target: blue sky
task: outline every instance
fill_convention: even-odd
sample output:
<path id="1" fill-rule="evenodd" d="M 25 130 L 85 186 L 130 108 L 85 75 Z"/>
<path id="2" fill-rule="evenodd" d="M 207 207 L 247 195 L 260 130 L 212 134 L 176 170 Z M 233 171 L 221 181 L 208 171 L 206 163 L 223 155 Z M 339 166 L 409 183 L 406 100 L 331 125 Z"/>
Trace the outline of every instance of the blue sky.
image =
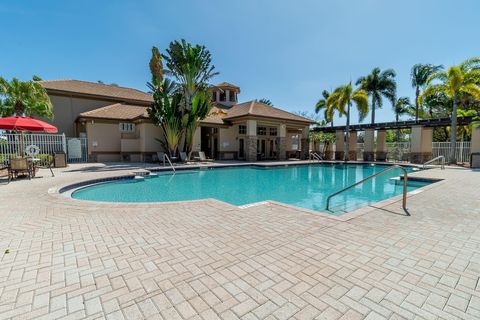
<path id="1" fill-rule="evenodd" d="M 267 98 L 288 111 L 312 111 L 323 89 L 331 89 L 370 72 L 375 66 L 397 70 L 398 96 L 413 96 L 409 78 L 411 65 L 421 62 L 447 65 L 456 64 L 469 57 L 480 55 L 480 30 L 479 23 L 480 1 L 476 0 L 342 0 L 253 0 L 231 1 L 222 0 L 128 1 L 119 0 L 101 1 L 5 1 L 0 4 L 0 36 L 2 40 L 0 55 L 0 75 L 7 78 L 16 77 L 27 80 L 35 73 L 46 79 L 77 79 L 91 81 L 101 80 L 146 90 L 145 82 L 149 80 L 148 62 L 153 44 L 164 50 L 172 40 L 184 38 L 193 43 L 205 44 L 212 53 L 215 67 L 221 73 L 214 82 L 228 81 L 241 86 L 240 101 Z M 390 104 L 385 102 L 383 109 L 376 112 L 378 121 L 394 120 Z M 335 123 L 344 124 L 345 117 Z M 359 122 L 355 115 L 353 122 Z"/>

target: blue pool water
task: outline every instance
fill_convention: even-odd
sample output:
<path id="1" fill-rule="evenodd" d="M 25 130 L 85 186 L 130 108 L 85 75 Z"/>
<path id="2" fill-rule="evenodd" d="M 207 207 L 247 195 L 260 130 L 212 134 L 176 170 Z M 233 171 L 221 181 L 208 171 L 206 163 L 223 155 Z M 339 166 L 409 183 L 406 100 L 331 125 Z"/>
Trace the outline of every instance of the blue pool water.
<path id="1" fill-rule="evenodd" d="M 72 197 L 77 199 L 116 202 L 158 202 L 214 198 L 235 205 L 243 205 L 268 200 L 272 200 L 313 210 L 325 211 L 327 196 L 362 179 L 386 168 L 386 166 L 374 165 L 315 164 L 281 167 L 272 167 L 268 168 L 252 166 L 180 171 L 175 174 L 160 172 L 158 176 L 141 180 L 120 180 L 88 186 L 73 192 Z M 390 179 L 402 175 L 401 169 L 396 169 L 379 176 L 333 198 L 331 202 L 331 214 L 339 215 L 366 205 L 398 195 L 402 193 L 403 182 Z M 424 186 L 429 182 L 410 181 L 408 185 L 408 191 Z"/>

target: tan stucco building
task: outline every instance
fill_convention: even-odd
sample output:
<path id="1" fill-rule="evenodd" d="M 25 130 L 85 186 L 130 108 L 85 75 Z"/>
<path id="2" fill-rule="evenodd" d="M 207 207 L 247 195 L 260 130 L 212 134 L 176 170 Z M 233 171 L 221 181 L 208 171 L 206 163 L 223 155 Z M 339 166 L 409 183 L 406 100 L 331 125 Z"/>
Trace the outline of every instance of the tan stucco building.
<path id="1" fill-rule="evenodd" d="M 162 146 L 158 139 L 163 139 L 161 130 L 150 121 L 146 110 L 153 100 L 150 94 L 135 89 L 75 80 L 56 80 L 54 81 L 41 81 L 51 99 L 55 116 L 53 123 L 62 132 L 71 137 L 85 137 L 87 141 L 89 159 L 93 161 L 156 161 L 156 152 L 163 151 Z M 239 86 L 224 82 L 211 87 L 212 98 L 214 105 L 208 117 L 202 121 L 195 134 L 193 152 L 204 151 L 207 157 L 214 159 L 241 159 L 251 161 L 269 159 L 306 158 L 308 151 L 308 133 L 311 120 L 256 101 L 238 103 Z"/>

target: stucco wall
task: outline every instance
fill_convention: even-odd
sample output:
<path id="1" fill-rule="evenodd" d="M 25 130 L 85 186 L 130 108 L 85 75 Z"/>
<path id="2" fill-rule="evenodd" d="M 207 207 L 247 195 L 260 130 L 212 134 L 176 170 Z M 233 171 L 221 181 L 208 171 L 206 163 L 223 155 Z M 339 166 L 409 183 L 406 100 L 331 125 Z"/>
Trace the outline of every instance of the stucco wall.
<path id="1" fill-rule="evenodd" d="M 88 142 L 88 149 L 90 154 L 93 152 L 121 152 L 121 134 L 117 123 L 104 123 L 94 122 L 93 125 L 90 121 L 86 123 Z M 97 141 L 97 147 L 92 146 L 94 141 Z"/>
<path id="2" fill-rule="evenodd" d="M 220 128 L 219 131 L 219 151 L 238 151 L 238 140 L 236 139 L 238 136 L 238 125 L 234 125 L 228 128 Z"/>
<path id="3" fill-rule="evenodd" d="M 137 125 L 139 129 L 140 142 L 141 146 L 141 152 L 153 152 L 162 151 L 162 146 L 160 142 L 155 139 L 163 139 L 163 135 L 161 129 L 157 126 L 151 123 L 142 123 Z"/>
<path id="4" fill-rule="evenodd" d="M 80 113 L 92 110 L 115 103 L 111 101 L 107 101 L 90 99 L 76 98 L 61 96 L 49 95 L 51 101 L 53 105 L 54 119 L 46 119 L 46 121 L 55 125 L 58 129 L 59 133 L 65 133 L 66 136 L 76 136 L 77 134 L 75 128 L 75 121 Z"/>

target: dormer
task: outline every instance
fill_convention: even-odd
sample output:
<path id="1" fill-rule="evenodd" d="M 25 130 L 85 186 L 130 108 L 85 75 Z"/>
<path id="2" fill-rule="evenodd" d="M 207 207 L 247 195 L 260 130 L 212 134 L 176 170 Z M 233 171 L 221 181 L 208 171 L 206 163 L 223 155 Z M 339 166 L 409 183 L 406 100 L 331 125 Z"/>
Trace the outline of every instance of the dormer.
<path id="1" fill-rule="evenodd" d="M 212 86 L 210 89 L 212 93 L 212 102 L 228 107 L 235 105 L 238 101 L 237 96 L 240 92 L 240 87 L 230 83 L 226 82 L 222 82 L 222 83 Z"/>

